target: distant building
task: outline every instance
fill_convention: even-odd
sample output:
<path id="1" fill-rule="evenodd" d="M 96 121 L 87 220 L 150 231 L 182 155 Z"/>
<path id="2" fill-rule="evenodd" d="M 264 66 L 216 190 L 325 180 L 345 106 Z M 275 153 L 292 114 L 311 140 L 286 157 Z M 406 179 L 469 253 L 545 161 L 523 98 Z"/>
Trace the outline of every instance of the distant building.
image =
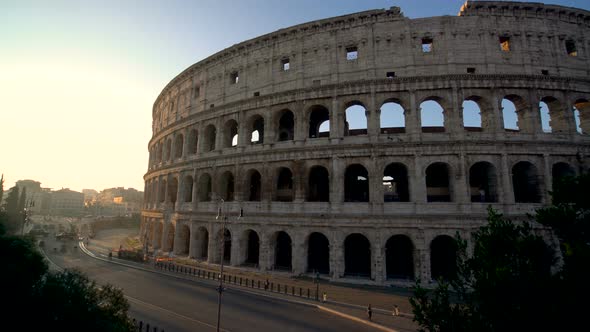
<path id="1" fill-rule="evenodd" d="M 72 216 L 81 216 L 84 212 L 84 194 L 66 188 L 57 191 L 51 192 L 50 213 L 51 215 Z"/>

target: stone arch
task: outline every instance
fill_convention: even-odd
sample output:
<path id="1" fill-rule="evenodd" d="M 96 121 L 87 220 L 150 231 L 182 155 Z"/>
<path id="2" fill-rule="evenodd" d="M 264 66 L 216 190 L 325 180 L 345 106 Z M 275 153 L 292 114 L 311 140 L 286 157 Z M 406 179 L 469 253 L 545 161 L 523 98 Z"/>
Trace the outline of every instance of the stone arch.
<path id="1" fill-rule="evenodd" d="M 294 114 L 288 109 L 283 109 L 277 113 L 278 119 L 278 128 L 276 140 L 279 141 L 288 141 L 294 139 L 295 125 Z"/>
<path id="2" fill-rule="evenodd" d="M 211 176 L 207 173 L 203 173 L 199 178 L 198 189 L 199 201 L 203 202 L 210 201 L 211 201 L 212 197 L 212 183 Z"/>
<path id="3" fill-rule="evenodd" d="M 274 270 L 284 270 L 291 271 L 292 267 L 292 241 L 290 236 L 284 231 L 280 231 L 275 233 L 273 237 L 274 249 Z"/>
<path id="4" fill-rule="evenodd" d="M 584 98 L 580 98 L 575 101 L 574 106 L 574 114 L 576 121 L 577 126 L 577 131 L 582 134 L 590 134 L 590 101 Z"/>
<path id="5" fill-rule="evenodd" d="M 350 276 L 357 277 L 370 278 L 371 274 L 371 245 L 368 239 L 363 235 L 359 233 L 354 233 L 347 236 L 344 242 L 345 260 L 345 275 Z"/>
<path id="6" fill-rule="evenodd" d="M 161 179 L 160 183 L 159 184 L 159 202 L 162 203 L 166 202 L 166 194 L 167 184 L 165 179 Z"/>
<path id="7" fill-rule="evenodd" d="M 310 168 L 308 179 L 308 184 L 307 201 L 314 202 L 329 202 L 330 198 L 330 176 L 328 170 L 322 166 L 317 165 Z"/>
<path id="8" fill-rule="evenodd" d="M 344 117 L 344 129 L 343 136 L 350 136 L 367 135 L 367 125 L 366 108 L 360 101 L 351 101 L 345 104 Z"/>
<path id="9" fill-rule="evenodd" d="M 482 131 L 484 126 L 483 125 L 484 122 L 482 118 L 483 116 L 481 108 L 479 102 L 481 98 L 476 96 L 472 96 L 464 100 L 462 104 L 462 108 L 463 126 L 466 131 L 473 131 L 475 132 Z"/>
<path id="10" fill-rule="evenodd" d="M 164 161 L 170 161 L 172 157 L 172 150 L 171 152 L 172 146 L 172 140 L 169 138 L 167 138 L 166 141 L 165 152 Z"/>
<path id="11" fill-rule="evenodd" d="M 223 133 L 224 137 L 223 138 L 223 142 L 224 148 L 233 147 L 238 145 L 238 125 L 237 121 L 233 119 L 229 119 L 225 124 Z"/>
<path id="12" fill-rule="evenodd" d="M 285 167 L 281 167 L 277 170 L 276 183 L 275 201 L 289 202 L 293 201 L 294 197 L 294 186 L 293 173 L 289 168 Z"/>
<path id="13" fill-rule="evenodd" d="M 434 280 L 442 278 L 444 280 L 449 280 L 457 274 L 457 253 L 458 247 L 455 239 L 447 235 L 439 235 L 432 240 L 430 244 L 430 252 L 431 278 Z"/>
<path id="14" fill-rule="evenodd" d="M 558 162 L 552 165 L 552 178 L 553 188 L 555 188 L 555 184 L 567 177 L 572 177 L 576 176 L 576 172 L 573 166 L 572 167 L 569 163 L 563 162 Z"/>
<path id="15" fill-rule="evenodd" d="M 193 192 L 194 181 L 192 176 L 191 175 L 187 175 L 184 179 L 184 197 L 183 201 L 186 202 L 192 202 Z"/>
<path id="16" fill-rule="evenodd" d="M 359 164 L 352 164 L 347 167 L 345 172 L 344 187 L 344 194 L 345 202 L 369 202 L 369 175 L 367 169 L 363 165 Z"/>
<path id="17" fill-rule="evenodd" d="M 427 202 L 452 202 L 452 196 L 450 180 L 450 168 L 448 164 L 443 162 L 435 162 L 426 167 L 426 180 Z"/>
<path id="18" fill-rule="evenodd" d="M 404 164 L 395 162 L 390 164 L 384 169 L 382 182 L 384 191 L 384 202 L 409 202 L 409 185 L 407 168 Z"/>
<path id="19" fill-rule="evenodd" d="M 262 178 L 260 172 L 254 169 L 248 170 L 247 180 L 247 184 L 246 188 L 248 188 L 248 201 L 261 201 L 262 195 Z"/>
<path id="20" fill-rule="evenodd" d="M 178 134 L 175 138 L 174 148 L 175 148 L 174 158 L 177 159 L 178 159 L 182 158 L 183 154 L 184 141 L 184 137 L 182 134 Z"/>
<path id="21" fill-rule="evenodd" d="M 245 256 L 244 265 L 250 265 L 255 267 L 259 267 L 260 251 L 260 238 L 257 232 L 251 229 L 249 229 L 244 232 L 244 237 L 246 241 L 245 248 L 246 248 L 245 252 Z"/>
<path id="22" fill-rule="evenodd" d="M 188 256 L 189 254 L 190 242 L 190 234 L 191 234 L 189 225 L 183 224 L 182 224 L 177 227 L 178 237 L 178 243 L 176 243 L 176 254 L 179 255 Z"/>
<path id="23" fill-rule="evenodd" d="M 541 203 L 540 180 L 536 166 L 530 162 L 526 161 L 521 161 L 512 166 L 512 180 L 515 202 L 520 203 Z"/>
<path id="24" fill-rule="evenodd" d="M 469 174 L 469 179 L 471 202 L 498 202 L 498 178 L 496 169 L 494 165 L 485 161 L 477 162 L 470 167 Z"/>
<path id="25" fill-rule="evenodd" d="M 215 262 L 220 263 L 222 258 L 225 264 L 229 264 L 231 261 L 232 236 L 232 234 L 228 228 L 224 228 L 219 230 L 217 233 L 217 237 L 216 241 L 221 244 L 219 253 L 215 253 L 217 258 Z"/>
<path id="26" fill-rule="evenodd" d="M 157 146 L 157 155 L 156 159 L 158 163 L 162 163 L 163 159 L 163 145 L 161 141 Z"/>
<path id="27" fill-rule="evenodd" d="M 234 200 L 235 192 L 235 182 L 233 174 L 229 171 L 225 171 L 221 176 L 219 182 L 219 194 L 222 199 L 229 202 Z"/>
<path id="28" fill-rule="evenodd" d="M 196 129 L 192 129 L 189 134 L 189 153 L 193 154 L 197 154 L 198 150 L 198 132 Z"/>
<path id="29" fill-rule="evenodd" d="M 398 234 L 390 237 L 386 243 L 385 249 L 386 253 L 385 255 L 386 275 L 388 279 L 414 279 L 414 246 L 411 239 L 407 235 Z"/>
<path id="30" fill-rule="evenodd" d="M 178 179 L 174 176 L 169 183 L 168 185 L 167 192 L 169 199 L 168 201 L 174 204 L 177 202 L 178 182 Z"/>
<path id="31" fill-rule="evenodd" d="M 251 144 L 264 144 L 264 132 L 265 128 L 264 124 L 265 122 L 263 116 L 259 114 L 255 114 L 250 118 L 249 122 L 249 135 Z"/>
<path id="32" fill-rule="evenodd" d="M 330 254 L 329 241 L 327 237 L 323 234 L 319 232 L 313 232 L 308 236 L 307 243 L 307 272 L 316 272 L 322 274 L 330 274 L 330 266 L 329 262 Z"/>
<path id="33" fill-rule="evenodd" d="M 504 123 L 504 129 L 507 131 L 517 131 L 530 132 L 530 129 L 528 125 L 525 120 L 525 115 L 528 105 L 525 100 L 525 99 L 520 96 L 513 94 L 509 94 L 504 97 L 502 101 L 502 111 Z"/>
<path id="34" fill-rule="evenodd" d="M 216 128 L 213 124 L 209 124 L 205 129 L 203 140 L 203 147 L 204 152 L 208 152 L 213 151 L 216 149 L 216 140 L 217 132 Z"/>
<path id="35" fill-rule="evenodd" d="M 325 107 L 321 105 L 315 105 L 308 108 L 309 120 L 309 133 L 308 137 L 310 138 L 329 137 L 330 115 L 329 110 Z M 325 125 L 326 121 L 328 129 L 326 131 Z"/>
<path id="36" fill-rule="evenodd" d="M 209 233 L 206 227 L 201 226 L 197 230 L 196 235 L 195 256 L 197 259 L 206 260 L 208 257 L 209 237 Z"/>
<path id="37" fill-rule="evenodd" d="M 380 110 L 380 132 L 383 134 L 390 134 L 405 133 L 405 116 L 406 112 L 401 102 L 397 99 L 388 99 L 381 105 Z"/>
<path id="38" fill-rule="evenodd" d="M 445 132 L 445 111 L 441 103 L 441 98 L 437 97 L 429 97 L 424 100 L 420 105 L 421 122 L 422 132 L 427 133 Z"/>

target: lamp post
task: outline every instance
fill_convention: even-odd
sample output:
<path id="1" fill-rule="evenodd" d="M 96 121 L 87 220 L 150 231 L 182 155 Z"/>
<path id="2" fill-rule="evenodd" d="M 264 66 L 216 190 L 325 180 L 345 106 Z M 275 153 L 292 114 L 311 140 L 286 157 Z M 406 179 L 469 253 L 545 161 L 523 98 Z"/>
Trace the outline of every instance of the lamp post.
<path id="1" fill-rule="evenodd" d="M 315 279 L 316 287 L 316 301 L 319 301 L 319 283 L 320 279 L 319 275 L 319 271 L 316 271 Z"/>

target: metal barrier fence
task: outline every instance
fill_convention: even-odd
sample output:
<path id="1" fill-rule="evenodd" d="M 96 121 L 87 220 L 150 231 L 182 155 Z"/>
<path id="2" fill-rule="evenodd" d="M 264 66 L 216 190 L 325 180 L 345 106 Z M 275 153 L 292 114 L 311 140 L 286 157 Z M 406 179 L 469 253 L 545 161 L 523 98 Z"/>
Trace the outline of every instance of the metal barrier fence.
<path id="1" fill-rule="evenodd" d="M 160 329 L 159 330 L 157 326 L 150 326 L 149 322 L 144 322 L 140 320 L 138 321 L 135 319 L 133 319 L 133 323 L 136 329 L 136 331 L 141 332 L 165 332 L 165 330 L 164 329 Z"/>

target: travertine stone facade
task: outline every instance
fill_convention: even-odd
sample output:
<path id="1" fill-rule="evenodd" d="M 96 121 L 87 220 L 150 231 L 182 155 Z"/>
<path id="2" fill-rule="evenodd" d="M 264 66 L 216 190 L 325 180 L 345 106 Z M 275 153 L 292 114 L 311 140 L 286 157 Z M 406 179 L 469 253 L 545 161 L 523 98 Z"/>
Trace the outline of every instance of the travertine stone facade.
<path id="1" fill-rule="evenodd" d="M 319 272 L 333 278 L 381 284 L 406 282 L 418 277 L 425 280 L 449 274 L 451 240 L 457 231 L 468 240 L 471 231 L 484 223 L 488 205 L 515 219 L 549 201 L 548 192 L 556 178 L 585 171 L 590 150 L 590 65 L 590 11 L 536 3 L 468 1 L 457 16 L 408 19 L 395 7 L 320 20 L 286 28 L 233 46 L 200 61 L 179 74 L 163 90 L 153 106 L 153 136 L 149 143 L 150 158 L 145 180 L 145 200 L 141 233 L 152 248 L 217 264 L 222 258 L 222 220 L 226 217 L 226 233 L 223 257 L 228 264 L 267 271 L 286 271 L 293 274 Z M 423 126 L 426 101 L 436 102 L 442 109 L 443 125 Z M 464 126 L 464 101 L 476 102 L 481 126 Z M 403 109 L 401 125 L 387 126 L 384 104 L 395 103 Z M 518 129 L 504 129 L 503 99 L 514 103 Z M 347 117 L 349 106 L 364 110 L 365 127 L 354 129 Z M 542 101 L 549 109 L 551 132 L 543 130 L 539 106 Z"/>

